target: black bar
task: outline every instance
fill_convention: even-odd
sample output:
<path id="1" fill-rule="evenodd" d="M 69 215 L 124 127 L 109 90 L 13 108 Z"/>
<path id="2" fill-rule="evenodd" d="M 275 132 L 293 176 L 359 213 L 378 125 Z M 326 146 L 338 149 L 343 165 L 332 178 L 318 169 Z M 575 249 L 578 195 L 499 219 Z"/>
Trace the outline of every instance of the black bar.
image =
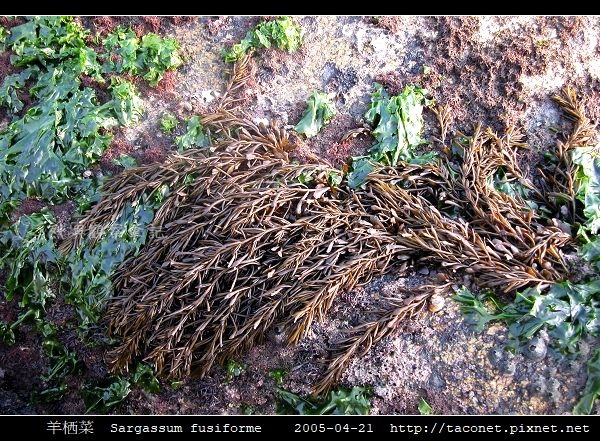
<path id="1" fill-rule="evenodd" d="M 74 438 L 92 440 L 110 438 L 155 439 L 172 439 L 192 436 L 250 434 L 297 434 L 304 437 L 319 433 L 326 434 L 344 433 L 370 437 L 386 434 L 404 439 L 417 439 L 421 440 L 457 438 L 462 440 L 487 436 L 510 440 L 527 439 L 552 436 L 555 432 L 572 440 L 578 437 L 598 436 L 600 421 L 597 417 L 573 416 L 366 416 L 171 416 L 90 416 L 86 415 L 72 416 L 37 416 L 3 416 L 1 420 L 6 433 L 11 433 L 10 428 L 17 429 L 20 438 L 33 436 L 37 439 L 70 439 Z"/>

